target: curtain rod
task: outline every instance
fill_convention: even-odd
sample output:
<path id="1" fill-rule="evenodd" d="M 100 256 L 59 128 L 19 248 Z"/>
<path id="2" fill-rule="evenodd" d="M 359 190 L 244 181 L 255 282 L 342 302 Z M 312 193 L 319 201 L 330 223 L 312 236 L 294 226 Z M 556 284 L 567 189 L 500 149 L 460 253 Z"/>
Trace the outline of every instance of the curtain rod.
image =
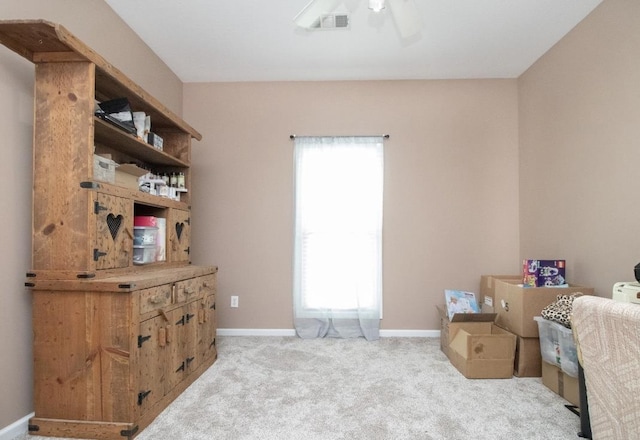
<path id="1" fill-rule="evenodd" d="M 315 137 L 375 137 L 377 136 L 382 137 L 385 139 L 389 139 L 391 135 L 387 134 L 384 134 L 380 135 L 356 135 L 348 136 L 344 135 L 340 136 L 312 136 Z M 290 134 L 290 139 L 293 140 L 298 136 L 294 134 Z M 300 136 L 303 137 L 310 137 L 308 136 Z"/>

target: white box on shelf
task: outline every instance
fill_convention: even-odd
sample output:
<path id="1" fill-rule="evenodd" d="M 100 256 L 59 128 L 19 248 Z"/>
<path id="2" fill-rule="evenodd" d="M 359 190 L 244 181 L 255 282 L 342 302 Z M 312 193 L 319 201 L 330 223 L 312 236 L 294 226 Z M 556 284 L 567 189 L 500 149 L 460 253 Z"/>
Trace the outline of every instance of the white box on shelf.
<path id="1" fill-rule="evenodd" d="M 108 158 L 103 157 L 99 155 L 93 154 L 93 179 L 109 183 L 115 183 L 115 169 L 117 165 L 116 162 Z"/>

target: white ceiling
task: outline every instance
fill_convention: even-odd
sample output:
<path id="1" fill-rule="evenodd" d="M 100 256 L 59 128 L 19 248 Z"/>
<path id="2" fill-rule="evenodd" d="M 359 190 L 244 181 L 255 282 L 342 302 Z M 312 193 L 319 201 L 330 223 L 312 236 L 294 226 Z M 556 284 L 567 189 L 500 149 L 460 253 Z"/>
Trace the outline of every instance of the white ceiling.
<path id="1" fill-rule="evenodd" d="M 368 9 L 366 0 L 343 0 L 336 10 L 350 13 L 350 29 L 310 31 L 296 27 L 293 18 L 310 0 L 104 0 L 184 82 L 327 80 L 491 78 L 514 78 L 520 75 L 597 6 L 603 0 L 415 0 L 423 25 L 421 33 L 408 40 L 402 40 L 396 30 L 389 6 L 377 14 Z"/>

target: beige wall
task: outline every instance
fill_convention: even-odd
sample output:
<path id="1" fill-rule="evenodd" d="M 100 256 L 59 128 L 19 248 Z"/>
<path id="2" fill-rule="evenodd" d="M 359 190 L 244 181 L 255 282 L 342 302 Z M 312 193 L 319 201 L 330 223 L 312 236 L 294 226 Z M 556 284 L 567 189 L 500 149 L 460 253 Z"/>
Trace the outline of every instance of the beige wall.
<path id="1" fill-rule="evenodd" d="M 0 429 L 31 412 L 32 377 L 30 297 L 24 286 L 24 275 L 30 266 L 31 236 L 31 209 L 32 159 L 31 150 L 33 131 L 33 65 L 8 53 L 2 45 L 0 50 L 0 126 L 2 159 L 0 163 L 0 175 L 5 176 L 7 189 L 0 192 L 0 209 L 3 226 L 0 230 L 0 238 L 4 251 L 0 255 L 0 274 L 2 281 L 2 291 L 0 295 L 0 342 L 0 423 Z"/>
<path id="2" fill-rule="evenodd" d="M 23 19 L 42 19 L 56 23 L 60 23 L 140 86 L 159 100 L 177 114 L 182 115 L 182 83 L 178 78 L 114 12 L 103 0 L 1 0 L 0 5 L 0 20 Z M 3 51 L 8 52 L 5 47 L 0 45 Z"/>
<path id="3" fill-rule="evenodd" d="M 434 305 L 443 302 L 444 288 L 477 290 L 481 273 L 515 273 L 518 269 L 518 206 L 517 95 L 516 80 L 472 80 L 468 81 L 401 81 L 298 83 L 245 83 L 185 84 L 185 118 L 201 130 L 204 140 L 194 148 L 193 261 L 219 265 L 218 319 L 220 328 L 292 328 L 292 268 L 293 150 L 289 135 L 391 134 L 385 145 L 384 236 L 384 314 L 383 329 L 439 329 Z M 239 309 L 230 309 L 230 295 L 239 295 Z"/>
<path id="4" fill-rule="evenodd" d="M 640 260 L 635 223 L 635 169 L 640 160 L 639 3 L 635 0 L 608 0 L 517 81 L 429 81 L 323 83 L 189 84 L 182 101 L 180 82 L 130 32 L 101 0 L 0 1 L 1 18 L 43 18 L 60 22 L 178 113 L 184 105 L 185 119 L 204 134 L 204 141 L 194 145 L 194 262 L 220 265 L 220 327 L 291 328 L 291 299 L 292 157 L 289 134 L 353 134 L 390 133 L 386 149 L 385 224 L 385 302 L 384 329 L 436 329 L 434 308 L 445 287 L 476 289 L 480 273 L 517 271 L 520 256 L 563 257 L 569 261 L 569 281 L 591 285 L 606 297 L 614 281 L 633 278 L 632 267 Z M 0 238 L 5 250 L 0 270 L 4 288 L 0 304 L 0 429 L 31 412 L 31 334 L 29 296 L 22 283 L 30 262 L 31 160 L 33 65 L 0 46 L 0 131 L 4 145 L 0 171 L 8 184 L 0 199 L 5 227 L 0 229 Z M 126 51 L 118 41 L 105 37 L 107 27 L 129 38 Z M 231 310 L 228 306 L 230 294 L 240 295 L 240 308 Z"/>
<path id="5" fill-rule="evenodd" d="M 32 409 L 32 379 L 30 297 L 24 286 L 24 275 L 30 268 L 31 228 L 31 202 L 34 68 L 31 63 L 0 45 L 0 126 L 2 158 L 0 162 L 0 173 L 5 183 L 0 198 L 3 226 L 0 230 L 0 241 L 4 250 L 0 259 L 0 277 L 4 291 L 0 295 L 0 388 L 0 430 L 30 413 Z M 0 19 L 44 19 L 62 24 L 177 113 L 182 113 L 182 83 L 101 0 L 1 0 L 0 5 Z"/>
<path id="6" fill-rule="evenodd" d="M 520 212 L 521 256 L 529 258 L 566 258 L 569 282 L 595 287 L 598 295 L 610 297 L 612 285 L 617 281 L 634 281 L 633 267 L 640 261 L 640 212 L 638 174 L 640 164 L 640 4 L 637 0 L 606 0 L 565 38 L 528 70 L 519 80 L 520 154 Z"/>

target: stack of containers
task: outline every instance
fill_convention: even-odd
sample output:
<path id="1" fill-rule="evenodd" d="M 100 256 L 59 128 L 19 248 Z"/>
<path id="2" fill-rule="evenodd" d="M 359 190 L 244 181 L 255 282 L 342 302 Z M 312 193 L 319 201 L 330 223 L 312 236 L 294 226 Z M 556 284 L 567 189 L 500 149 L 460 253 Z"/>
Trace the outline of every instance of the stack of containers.
<path id="1" fill-rule="evenodd" d="M 541 356 L 541 350 L 539 336 L 539 329 L 534 317 L 539 316 L 545 307 L 557 300 L 559 294 L 569 295 L 580 292 L 585 295 L 594 295 L 594 288 L 567 283 L 564 287 L 529 287 L 524 285 L 523 280 L 527 275 L 485 275 L 481 277 L 480 293 L 483 312 L 492 312 L 497 314 L 495 324 L 517 336 L 516 357 L 514 368 L 514 374 L 519 377 L 542 377 L 545 363 Z M 526 260 L 525 263 L 529 263 L 533 260 Z M 528 270 L 531 265 L 527 264 Z"/>
<path id="2" fill-rule="evenodd" d="M 531 328 L 526 328 L 519 324 L 527 320 L 528 310 L 517 310 L 516 301 L 505 300 L 503 295 L 498 295 L 497 290 L 519 285 L 522 281 L 522 275 L 482 275 L 481 280 L 480 293 L 481 309 L 483 313 L 508 314 L 502 304 L 507 307 L 511 306 L 511 314 L 515 314 L 512 320 L 514 325 L 505 325 L 505 320 L 497 315 L 496 324 L 500 327 L 516 335 L 516 350 L 514 364 L 514 375 L 518 377 L 542 377 L 540 346 L 536 328 L 534 322 Z M 540 313 L 542 306 L 538 309 L 534 307 L 531 311 L 531 317 Z M 507 283 L 500 286 L 501 282 Z"/>
<path id="3" fill-rule="evenodd" d="M 158 229 L 156 216 L 134 216 L 134 249 L 133 264 L 148 264 L 156 261 L 156 252 Z"/>
<path id="4" fill-rule="evenodd" d="M 572 330 L 558 323 L 537 316 L 533 318 L 538 325 L 540 340 L 540 347 L 542 359 L 542 383 L 573 404 L 579 407 L 578 371 L 579 367 L 577 349 L 573 336 Z"/>
<path id="5" fill-rule="evenodd" d="M 565 327 L 558 323 L 537 316 L 533 318 L 537 322 L 539 330 L 541 355 L 543 360 L 560 368 L 565 373 L 574 378 L 578 378 L 578 364 L 577 349 L 573 337 L 572 330 Z"/>

